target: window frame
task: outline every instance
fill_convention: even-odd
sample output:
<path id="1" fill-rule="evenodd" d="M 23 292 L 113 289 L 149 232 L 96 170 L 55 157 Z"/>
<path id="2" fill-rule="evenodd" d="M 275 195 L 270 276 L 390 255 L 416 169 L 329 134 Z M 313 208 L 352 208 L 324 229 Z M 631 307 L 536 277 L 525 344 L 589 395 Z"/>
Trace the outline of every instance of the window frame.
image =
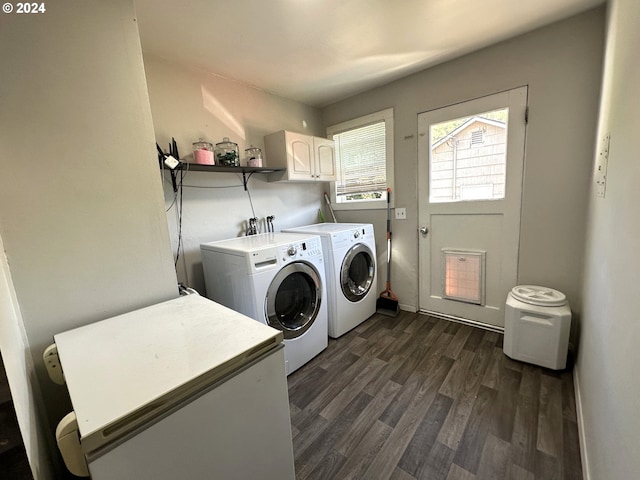
<path id="1" fill-rule="evenodd" d="M 386 185 L 394 192 L 394 112 L 393 108 L 388 108 L 383 110 L 327 127 L 327 138 L 332 139 L 334 135 L 340 133 L 362 127 L 382 121 L 385 121 L 385 163 Z M 387 200 L 385 195 L 381 198 L 377 200 L 372 200 L 345 202 L 337 203 L 336 182 L 334 181 L 330 183 L 330 192 L 333 210 L 354 210 L 385 209 Z M 336 156 L 336 162 L 340 161 Z M 391 196 L 393 201 L 394 195 Z"/>

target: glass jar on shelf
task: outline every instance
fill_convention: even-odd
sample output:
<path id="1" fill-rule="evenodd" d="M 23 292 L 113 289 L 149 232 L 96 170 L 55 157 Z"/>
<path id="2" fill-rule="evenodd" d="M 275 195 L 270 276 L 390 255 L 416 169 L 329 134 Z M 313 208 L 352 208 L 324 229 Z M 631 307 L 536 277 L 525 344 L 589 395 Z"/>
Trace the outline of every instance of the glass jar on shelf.
<path id="1" fill-rule="evenodd" d="M 215 148 L 215 157 L 216 163 L 220 166 L 232 166 L 236 167 L 240 165 L 239 156 L 239 149 L 237 144 L 230 141 L 228 137 L 224 137 L 222 142 L 216 143 Z"/>
<path id="2" fill-rule="evenodd" d="M 250 148 L 245 149 L 246 162 L 248 167 L 262 167 L 262 153 L 260 148 L 254 147 L 251 144 Z"/>
<path id="3" fill-rule="evenodd" d="M 213 144 L 204 140 L 205 139 L 200 138 L 198 142 L 193 142 L 193 149 L 194 161 L 196 164 L 215 165 Z"/>

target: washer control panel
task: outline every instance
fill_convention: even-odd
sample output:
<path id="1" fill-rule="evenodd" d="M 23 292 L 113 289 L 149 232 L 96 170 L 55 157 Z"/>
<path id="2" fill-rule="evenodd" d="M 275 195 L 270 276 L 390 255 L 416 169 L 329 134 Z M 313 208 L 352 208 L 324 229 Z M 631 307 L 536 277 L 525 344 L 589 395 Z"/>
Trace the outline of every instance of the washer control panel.
<path id="1" fill-rule="evenodd" d="M 319 237 L 315 238 L 312 238 L 308 240 L 296 242 L 285 246 L 281 247 L 281 260 L 285 262 L 313 257 L 322 257 L 322 252 L 321 241 Z"/>

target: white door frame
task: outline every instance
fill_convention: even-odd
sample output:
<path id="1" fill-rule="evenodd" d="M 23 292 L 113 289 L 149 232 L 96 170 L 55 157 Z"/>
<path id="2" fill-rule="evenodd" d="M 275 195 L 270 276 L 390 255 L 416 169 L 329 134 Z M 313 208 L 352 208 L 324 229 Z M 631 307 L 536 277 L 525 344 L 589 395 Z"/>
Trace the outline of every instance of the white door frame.
<path id="1" fill-rule="evenodd" d="M 418 244 L 419 267 L 418 272 L 419 311 L 478 325 L 498 331 L 504 330 L 504 306 L 508 292 L 517 282 L 523 174 L 526 132 L 524 128 L 527 102 L 527 87 L 525 86 L 428 111 L 418 115 L 418 214 L 419 221 Z M 507 170 L 504 200 L 498 200 L 428 204 L 430 150 L 429 125 L 453 119 L 498 109 L 509 106 L 507 152 Z M 491 261 L 491 279 L 498 278 L 492 285 L 485 305 L 480 306 L 445 299 L 433 293 L 441 287 L 435 283 L 436 272 L 431 267 L 436 265 L 433 255 L 441 255 L 434 250 L 439 246 L 432 246 L 433 233 L 422 234 L 420 228 L 425 227 L 431 231 L 431 220 L 461 213 L 479 220 L 483 216 L 501 216 L 500 224 L 504 237 L 499 248 L 500 260 L 496 262 L 496 249 L 486 255 Z M 462 245 L 474 243 L 461 241 Z"/>

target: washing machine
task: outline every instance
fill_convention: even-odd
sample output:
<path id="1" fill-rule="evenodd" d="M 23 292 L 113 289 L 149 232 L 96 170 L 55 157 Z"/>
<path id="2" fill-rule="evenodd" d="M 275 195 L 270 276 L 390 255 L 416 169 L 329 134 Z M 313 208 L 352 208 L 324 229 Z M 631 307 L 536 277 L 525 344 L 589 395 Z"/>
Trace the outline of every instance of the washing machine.
<path id="1" fill-rule="evenodd" d="M 329 304 L 329 337 L 338 338 L 366 320 L 375 313 L 377 296 L 376 284 L 377 272 L 375 242 L 373 225 L 354 223 L 322 223 L 288 229 L 282 231 L 320 235 L 325 257 Z"/>
<path id="2" fill-rule="evenodd" d="M 298 369 L 325 349 L 328 344 L 328 307 L 325 293 L 326 277 L 321 238 L 317 235 L 272 232 L 201 244 L 201 249 L 207 297 L 230 308 L 283 332 L 285 349 L 285 359 L 287 375 Z"/>

